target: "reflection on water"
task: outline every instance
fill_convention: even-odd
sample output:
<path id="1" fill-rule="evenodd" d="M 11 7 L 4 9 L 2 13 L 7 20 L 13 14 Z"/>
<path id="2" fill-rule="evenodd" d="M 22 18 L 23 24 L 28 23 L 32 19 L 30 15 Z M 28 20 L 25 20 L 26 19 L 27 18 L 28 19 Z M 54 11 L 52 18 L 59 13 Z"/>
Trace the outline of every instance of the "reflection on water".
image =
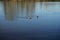
<path id="1" fill-rule="evenodd" d="M 47 8 L 51 6 L 53 8 L 52 6 L 54 5 L 57 6 L 59 4 L 58 2 L 57 3 L 53 3 L 51 2 L 51 3 L 48 3 L 48 2 L 33 2 L 33 1 L 31 1 L 29 2 L 29 1 L 26 2 L 26 1 L 25 2 L 20 2 L 19 0 L 18 2 L 12 2 L 10 1 L 8 2 L 8 1 L 4 2 L 4 11 L 5 11 L 5 18 L 9 20 L 12 20 L 17 18 L 24 18 L 25 19 L 27 18 L 28 19 L 29 18 L 29 19 L 32 19 L 34 17 L 38 16 L 40 13 L 43 12 L 44 9 L 46 11 L 47 14 L 48 10 L 52 11 L 50 9 Z M 51 5 L 53 5 L 51 6 Z M 58 3 L 58 4 L 57 3 Z M 56 8 L 55 9 L 56 9 Z M 57 9 L 58 9 L 58 8 Z"/>
<path id="2" fill-rule="evenodd" d="M 45 7 L 46 7 L 48 3 L 44 2 L 46 3 L 41 2 L 39 3 L 40 2 L 37 3 L 32 1 L 28 2 L 30 1 L 26 2 L 19 2 L 21 1 L 17 2 L 13 2 L 9 1 L 10 2 L 7 1 L 5 2 L 4 3 L 4 7 L 5 15 L 6 19 L 11 20 L 16 19 L 16 17 L 21 18 L 31 18 L 35 16 L 33 15 L 37 15 L 37 14 L 40 15 L 38 13 L 40 13 L 40 10 Z M 36 12 L 36 14 L 34 13 Z M 19 16 L 18 17 L 18 15 L 19 15 Z"/>
<path id="3" fill-rule="evenodd" d="M 10 20 L 10 19 L 14 19 L 15 18 L 16 20 L 16 17 L 23 18 L 32 18 L 34 15 L 34 10 L 35 6 L 34 2 L 17 2 L 19 3 L 14 2 L 16 3 L 12 2 L 8 1 L 10 2 L 4 2 L 5 12 L 5 17 Z"/>
<path id="4" fill-rule="evenodd" d="M 5 2 L 4 3 L 5 14 L 6 18 L 10 20 L 11 19 L 16 19 L 16 17 L 23 18 L 31 18 L 35 16 L 36 15 L 39 15 L 43 9 L 44 10 L 47 12 L 49 9 L 51 11 L 48 7 L 54 8 L 51 6 L 58 6 L 60 3 L 56 2 L 57 3 L 53 2 L 55 3 L 49 2 L 37 2 L 39 3 L 31 1 L 29 2 L 30 1 L 26 2 L 19 2 L 21 1 L 17 2 L 13 2 L 9 1 L 8 3 L 7 1 Z M 56 8 L 55 7 L 55 9 L 56 9 Z M 57 7 L 57 9 L 58 9 L 58 8 Z M 47 10 L 46 11 L 46 9 L 47 9 Z M 35 13 L 36 13 L 37 14 L 35 14 Z M 19 16 L 18 17 L 18 15 L 19 15 Z"/>
<path id="5" fill-rule="evenodd" d="M 27 38 L 29 39 L 30 38 L 33 39 L 31 38 L 36 39 L 40 39 L 41 38 L 42 40 L 45 39 L 43 40 L 47 39 L 45 40 L 50 39 L 56 39 L 56 35 L 58 38 L 60 36 L 59 31 L 60 33 L 60 2 L 20 2 L 16 3 L 18 2 L 14 2 L 8 1 L 10 2 L 5 1 L 7 2 L 0 2 L 0 30 L 2 30 L 2 32 L 0 32 L 1 33 L 3 33 L 2 36 L 4 35 L 4 38 L 7 37 L 6 40 L 7 38 L 10 39 L 20 39 L 21 40 L 22 39 L 26 40 L 24 38 L 28 39 Z M 11 20 L 13 21 L 8 21 Z M 45 36 L 43 36 L 44 34 Z M 43 37 L 41 37 L 42 35 Z M 30 19 L 32 20 L 29 20 Z M 37 19 L 39 20 L 36 20 Z M 5 33 L 7 34 L 4 34 Z M 13 35 L 13 38 L 12 37 Z M 21 36 L 21 39 L 20 38 Z"/>

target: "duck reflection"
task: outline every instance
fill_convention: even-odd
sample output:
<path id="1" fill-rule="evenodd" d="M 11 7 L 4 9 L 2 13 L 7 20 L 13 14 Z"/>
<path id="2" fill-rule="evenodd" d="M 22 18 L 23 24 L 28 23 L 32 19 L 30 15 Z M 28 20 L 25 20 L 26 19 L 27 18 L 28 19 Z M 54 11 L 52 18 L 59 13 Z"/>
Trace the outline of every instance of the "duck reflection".
<path id="1" fill-rule="evenodd" d="M 21 1 L 23 2 L 17 1 L 19 2 L 15 1 L 4 1 L 4 5 L 5 17 L 7 20 L 14 20 L 18 18 L 28 18 L 32 19 L 32 18 L 34 15 L 35 3 L 36 2 L 30 1 Z"/>

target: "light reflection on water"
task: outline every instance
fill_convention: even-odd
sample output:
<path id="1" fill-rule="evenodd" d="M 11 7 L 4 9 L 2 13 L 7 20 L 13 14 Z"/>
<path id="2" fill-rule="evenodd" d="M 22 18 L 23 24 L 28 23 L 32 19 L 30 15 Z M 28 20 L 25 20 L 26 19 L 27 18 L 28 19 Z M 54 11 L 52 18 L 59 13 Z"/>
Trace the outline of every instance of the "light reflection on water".
<path id="1" fill-rule="evenodd" d="M 17 32 L 20 32 L 20 33 L 25 33 L 26 31 L 27 33 L 31 33 L 30 37 L 32 34 L 36 34 L 36 35 L 38 34 L 38 35 L 46 35 L 50 37 L 50 36 L 53 36 L 55 38 L 55 37 L 57 34 L 60 35 L 60 34 L 57 33 L 57 32 L 60 32 L 59 29 L 60 29 L 60 27 L 59 27 L 60 25 L 59 24 L 60 24 L 60 8 L 59 7 L 60 7 L 60 3 L 59 2 L 26 2 L 24 3 L 24 2 L 19 2 L 15 4 L 12 4 L 13 6 L 11 6 L 11 4 L 6 4 L 4 5 L 4 3 L 3 2 L 0 2 L 0 24 L 1 26 L 0 26 L 2 30 L 2 32 L 16 32 L 17 33 Z M 37 19 L 37 16 L 38 16 L 38 19 Z M 39 33 L 42 33 L 42 34 L 39 34 Z M 44 34 L 45 32 L 46 34 Z M 8 2 L 5 2 L 8 3 Z M 8 7 L 8 6 L 10 6 Z M 48 33 L 48 32 L 50 32 Z M 51 32 L 52 32 L 52 33 Z M 51 34 L 50 33 L 51 33 Z M 56 34 L 55 33 L 56 33 Z"/>

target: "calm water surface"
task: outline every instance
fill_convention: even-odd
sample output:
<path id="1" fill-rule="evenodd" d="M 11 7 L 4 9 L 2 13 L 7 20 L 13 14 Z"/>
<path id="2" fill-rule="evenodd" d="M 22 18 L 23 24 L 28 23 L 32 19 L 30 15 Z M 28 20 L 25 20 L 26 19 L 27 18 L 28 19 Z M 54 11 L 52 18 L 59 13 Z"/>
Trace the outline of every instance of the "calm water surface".
<path id="1" fill-rule="evenodd" d="M 4 40 L 59 40 L 60 34 L 60 2 L 30 2 L 32 3 L 27 2 L 23 3 L 24 2 L 18 2 L 18 3 L 13 5 L 13 4 L 12 2 L 13 7 L 12 8 L 11 4 L 5 4 L 2 2 L 0 2 L 0 29 L 1 31 L 0 32 L 1 40 L 3 39 Z M 8 3 L 7 1 L 6 3 Z"/>

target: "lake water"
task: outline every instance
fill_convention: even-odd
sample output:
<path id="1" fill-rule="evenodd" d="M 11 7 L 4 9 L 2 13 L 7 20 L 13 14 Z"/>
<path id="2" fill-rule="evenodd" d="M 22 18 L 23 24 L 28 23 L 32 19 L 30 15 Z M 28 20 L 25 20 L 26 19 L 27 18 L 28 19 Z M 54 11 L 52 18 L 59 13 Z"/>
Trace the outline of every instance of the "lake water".
<path id="1" fill-rule="evenodd" d="M 60 2 L 29 2 L 31 3 L 27 2 L 23 3 L 24 2 L 19 2 L 15 4 L 12 3 L 13 6 L 12 7 L 10 3 L 9 5 L 7 1 L 5 5 L 3 2 L 0 2 L 0 31 L 1 29 L 0 34 L 1 40 L 59 40 L 60 38 L 59 39 L 60 35 Z"/>

